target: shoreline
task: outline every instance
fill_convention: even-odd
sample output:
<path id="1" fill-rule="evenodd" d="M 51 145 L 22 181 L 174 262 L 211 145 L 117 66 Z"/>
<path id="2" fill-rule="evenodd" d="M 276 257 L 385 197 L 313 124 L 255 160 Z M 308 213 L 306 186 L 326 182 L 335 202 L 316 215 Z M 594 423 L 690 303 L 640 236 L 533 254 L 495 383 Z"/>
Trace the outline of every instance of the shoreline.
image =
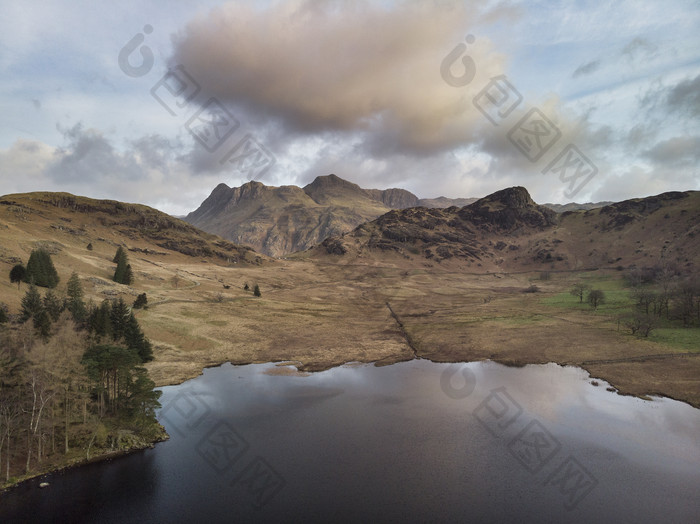
<path id="1" fill-rule="evenodd" d="M 617 394 L 624 396 L 631 396 L 644 400 L 648 400 L 652 397 L 660 397 L 684 403 L 696 409 L 700 409 L 700 404 L 687 399 L 679 398 L 663 391 L 656 391 L 651 389 L 638 392 L 630 391 L 617 384 L 614 378 L 591 370 L 588 366 L 597 363 L 580 363 L 573 361 L 558 362 L 553 360 L 547 361 L 530 361 L 506 358 L 502 359 L 497 358 L 457 359 L 424 356 L 417 353 L 416 355 L 404 356 L 400 355 L 385 357 L 381 359 L 365 361 L 355 360 L 339 363 L 306 363 L 302 361 L 285 359 L 277 360 L 256 360 L 241 362 L 235 362 L 231 360 L 225 360 L 219 363 L 208 364 L 202 367 L 200 372 L 191 374 L 179 382 L 175 381 L 156 385 L 156 388 L 177 386 L 202 375 L 206 369 L 219 367 L 227 363 L 236 366 L 258 364 L 293 365 L 300 373 L 311 373 L 322 372 L 354 362 L 362 364 L 371 364 L 378 367 L 391 365 L 402 362 L 408 362 L 415 359 L 423 359 L 435 363 L 453 364 L 458 363 L 486 362 L 490 361 L 504 366 L 520 368 L 529 365 L 544 365 L 552 363 L 562 367 L 572 366 L 583 370 L 588 373 L 591 380 L 603 380 L 615 388 Z M 700 358 L 700 353 L 687 353 L 679 356 L 691 358 Z"/>
<path id="2" fill-rule="evenodd" d="M 145 442 L 141 445 L 133 446 L 127 449 L 115 450 L 108 450 L 107 452 L 98 454 L 90 458 L 74 459 L 61 464 L 55 464 L 52 468 L 39 472 L 35 472 L 22 476 L 17 482 L 0 487 L 0 495 L 6 494 L 45 475 L 51 475 L 61 473 L 76 468 L 96 463 L 108 461 L 126 456 L 141 451 L 154 448 L 156 444 L 167 441 L 171 438 L 161 424 L 164 433 L 156 440 Z"/>

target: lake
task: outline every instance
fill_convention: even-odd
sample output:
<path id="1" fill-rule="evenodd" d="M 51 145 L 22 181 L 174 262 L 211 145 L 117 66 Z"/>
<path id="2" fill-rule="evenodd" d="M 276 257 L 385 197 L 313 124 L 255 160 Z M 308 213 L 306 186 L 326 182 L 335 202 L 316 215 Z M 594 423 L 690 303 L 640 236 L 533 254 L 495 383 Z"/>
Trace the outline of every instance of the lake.
<path id="1" fill-rule="evenodd" d="M 447 522 L 700 522 L 700 410 L 670 399 L 647 401 L 606 391 L 605 381 L 594 387 L 586 371 L 552 364 L 511 368 L 490 362 L 448 365 L 415 360 L 382 367 L 352 364 L 307 376 L 273 364 L 216 367 L 204 370 L 203 375 L 178 386 L 164 387 L 158 416 L 172 438 L 148 451 L 47 476 L 50 488 L 38 489 L 39 480 L 28 482 L 0 498 L 0 521 L 139 522 Z"/>

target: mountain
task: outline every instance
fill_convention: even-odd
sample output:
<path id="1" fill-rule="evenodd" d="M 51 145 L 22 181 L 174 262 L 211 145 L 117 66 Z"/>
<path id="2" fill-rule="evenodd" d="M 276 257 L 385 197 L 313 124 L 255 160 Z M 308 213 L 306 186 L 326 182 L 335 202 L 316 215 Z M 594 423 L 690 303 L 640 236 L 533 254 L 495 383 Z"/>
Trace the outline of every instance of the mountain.
<path id="1" fill-rule="evenodd" d="M 312 251 L 311 257 L 340 256 L 345 263 L 358 257 L 383 261 L 410 260 L 423 266 L 438 263 L 491 271 L 548 269 L 561 270 L 589 267 L 648 266 L 666 261 L 685 271 L 698 270 L 693 265 L 700 257 L 700 192 L 694 191 L 665 193 L 657 196 L 630 200 L 589 210 L 570 211 L 560 214 L 533 201 L 524 187 L 513 187 L 496 192 L 462 208 L 433 209 L 421 208 L 394 210 L 343 235 L 329 238 Z"/>
<path id="2" fill-rule="evenodd" d="M 362 223 L 373 220 L 390 211 L 419 207 L 438 209 L 467 206 L 476 202 L 478 198 L 447 198 L 443 196 L 437 198 L 421 199 L 409 191 L 397 188 L 383 189 L 364 189 L 331 173 L 326 176 L 320 176 L 302 188 L 293 185 L 277 187 L 267 186 L 259 182 L 249 182 L 239 187 L 232 188 L 223 183 L 218 185 L 201 205 L 183 219 L 201 229 L 240 244 L 251 246 L 255 251 L 278 257 L 297 251 L 303 251 L 332 236 L 338 236 L 350 231 Z M 601 207 L 609 203 L 604 202 L 596 204 L 544 204 L 557 212 Z"/>
<path id="3" fill-rule="evenodd" d="M 270 187 L 258 182 L 248 182 L 240 187 L 232 188 L 220 183 L 199 208 L 185 217 L 186 221 L 206 231 L 217 234 L 234 242 L 250 246 L 257 251 L 273 256 L 280 256 L 316 245 L 329 236 L 338 235 L 351 230 L 358 225 L 382 215 L 396 206 L 406 207 L 417 205 L 418 199 L 411 193 L 402 189 L 366 190 L 333 174 L 326 176 L 320 176 L 302 188 L 295 186 Z"/>

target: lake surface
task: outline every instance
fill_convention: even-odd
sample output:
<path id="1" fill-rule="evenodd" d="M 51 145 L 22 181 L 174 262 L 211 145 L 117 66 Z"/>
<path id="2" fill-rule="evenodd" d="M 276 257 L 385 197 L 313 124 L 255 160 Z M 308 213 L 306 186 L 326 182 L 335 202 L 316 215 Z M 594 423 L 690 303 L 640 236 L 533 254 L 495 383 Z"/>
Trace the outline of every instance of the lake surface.
<path id="1" fill-rule="evenodd" d="M 182 385 L 163 388 L 159 418 L 171 435 L 171 440 L 130 456 L 47 476 L 50 488 L 38 489 L 39 480 L 28 483 L 0 498 L 0 522 L 224 522 L 635 522 L 700 522 L 700 410 L 666 398 L 646 401 L 606 391 L 605 381 L 595 388 L 585 370 L 550 365 L 509 368 L 490 362 L 448 365 L 416 360 L 388 366 L 350 365 L 307 376 L 270 374 L 281 369 L 271 364 L 212 368 Z"/>

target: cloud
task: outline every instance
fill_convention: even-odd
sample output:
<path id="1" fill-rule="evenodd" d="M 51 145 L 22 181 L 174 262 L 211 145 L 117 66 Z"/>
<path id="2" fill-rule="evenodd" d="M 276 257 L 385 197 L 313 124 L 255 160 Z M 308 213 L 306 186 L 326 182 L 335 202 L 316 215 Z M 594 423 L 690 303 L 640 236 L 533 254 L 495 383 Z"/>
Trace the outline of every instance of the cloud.
<path id="1" fill-rule="evenodd" d="M 106 198 L 157 205 L 172 212 L 183 213 L 191 211 L 193 207 L 192 196 L 203 199 L 219 180 L 215 178 L 204 178 L 204 189 L 193 184 L 191 173 L 182 156 L 178 154 L 182 146 L 158 135 L 148 135 L 126 142 L 123 150 L 117 149 L 110 139 L 98 130 L 84 127 L 80 122 L 68 128 L 59 128 L 64 137 L 64 144 L 58 148 L 36 140 L 18 139 L 7 149 L 0 149 L 0 171 L 3 175 L 3 192 L 25 192 L 39 189 L 49 191 L 64 191 L 96 198 Z"/>
<path id="2" fill-rule="evenodd" d="M 389 9 L 367 2 L 340 2 L 287 1 L 261 11 L 239 4 L 228 4 L 194 20 L 175 37 L 172 64 L 182 64 L 208 94 L 241 107 L 262 122 L 274 121 L 293 136 L 332 132 L 363 135 L 367 143 L 386 153 L 432 153 L 444 151 L 472 140 L 475 127 L 483 118 L 470 103 L 474 86 L 481 85 L 505 70 L 505 57 L 494 52 L 487 38 L 477 38 L 467 51 L 477 64 L 472 89 L 450 87 L 440 76 L 440 63 L 464 39 L 476 16 L 460 3 L 405 2 L 399 8 Z"/>
<path id="3" fill-rule="evenodd" d="M 577 68 L 572 75 L 572 78 L 576 78 L 581 76 L 588 75 L 598 70 L 601 64 L 600 60 L 595 60 L 582 65 Z"/>
<path id="4" fill-rule="evenodd" d="M 700 161 L 700 136 L 682 136 L 672 138 L 658 143 L 650 149 L 644 152 L 642 156 L 647 158 L 657 164 L 661 164 L 669 167 L 674 166 L 678 167 L 683 166 L 696 166 Z"/>

